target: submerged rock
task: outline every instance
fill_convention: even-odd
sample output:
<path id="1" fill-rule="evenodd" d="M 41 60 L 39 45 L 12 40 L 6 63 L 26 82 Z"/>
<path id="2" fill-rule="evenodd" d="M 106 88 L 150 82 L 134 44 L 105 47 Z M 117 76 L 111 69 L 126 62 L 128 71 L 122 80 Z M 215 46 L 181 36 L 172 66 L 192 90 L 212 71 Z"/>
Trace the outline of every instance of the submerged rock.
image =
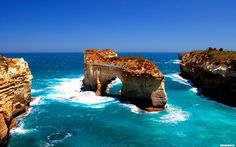
<path id="1" fill-rule="evenodd" d="M 127 100 L 135 104 L 142 109 L 149 111 L 154 111 L 161 110 L 165 109 L 165 105 L 167 100 L 164 84 L 164 75 L 162 74 L 154 63 L 144 58 L 137 57 L 131 56 L 117 57 L 117 53 L 110 49 L 102 50 L 93 49 L 89 50 L 85 50 L 84 55 L 84 64 L 85 70 L 83 83 L 84 87 L 83 86 L 82 90 L 88 90 L 95 91 L 98 96 L 107 94 L 108 88 L 108 84 L 117 77 L 122 81 L 123 86 L 121 91 L 121 95 L 123 99 Z"/>
<path id="2" fill-rule="evenodd" d="M 27 62 L 26 62 L 22 59 L 17 58 L 13 59 L 4 57 L 5 56 L 0 56 L 0 146 L 4 146 L 7 144 L 9 136 L 10 136 L 10 129 L 14 127 L 16 124 L 16 117 L 26 112 L 29 106 L 29 104 L 31 100 L 31 84 L 32 76 L 29 68 Z"/>
<path id="3" fill-rule="evenodd" d="M 179 56 L 181 60 L 180 67 L 181 72 L 180 75 L 186 79 L 190 79 L 195 86 L 201 88 L 202 94 L 211 98 L 219 102 L 232 106 L 236 106 L 236 51 L 227 51 L 212 49 L 206 50 L 199 50 L 185 53 L 181 53 Z"/>

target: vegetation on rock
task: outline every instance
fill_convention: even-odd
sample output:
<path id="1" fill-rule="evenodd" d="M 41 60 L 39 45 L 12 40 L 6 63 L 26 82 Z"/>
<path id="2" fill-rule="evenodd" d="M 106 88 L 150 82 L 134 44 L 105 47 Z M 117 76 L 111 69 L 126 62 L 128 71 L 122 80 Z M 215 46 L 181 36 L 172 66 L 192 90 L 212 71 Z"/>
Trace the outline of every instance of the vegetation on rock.
<path id="1" fill-rule="evenodd" d="M 147 59 L 141 57 L 133 56 L 121 56 L 117 57 L 117 53 L 110 49 L 101 50 L 101 51 L 96 49 L 93 49 L 89 50 L 85 50 L 85 54 L 87 54 L 86 58 L 84 59 L 88 62 L 96 62 L 100 64 L 113 64 L 120 67 L 127 72 L 128 72 L 132 74 L 143 74 L 148 76 L 149 75 L 154 75 L 157 77 L 164 77 L 164 75 L 160 72 L 155 63 L 152 62 Z"/>

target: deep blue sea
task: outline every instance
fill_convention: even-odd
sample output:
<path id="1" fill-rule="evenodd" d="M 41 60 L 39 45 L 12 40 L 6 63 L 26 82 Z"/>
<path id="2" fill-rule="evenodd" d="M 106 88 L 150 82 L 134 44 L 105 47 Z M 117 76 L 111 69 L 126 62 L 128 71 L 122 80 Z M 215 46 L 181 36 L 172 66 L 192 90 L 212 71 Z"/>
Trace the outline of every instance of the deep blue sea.
<path id="1" fill-rule="evenodd" d="M 44 147 L 48 146 L 71 147 L 93 147 L 97 146 L 114 147 L 158 146 L 162 147 L 175 146 L 220 146 L 220 144 L 236 144 L 236 109 L 210 100 L 197 92 L 198 90 L 190 85 L 186 80 L 178 76 L 179 69 L 177 53 L 121 53 L 118 55 L 135 55 L 145 57 L 156 63 L 161 71 L 165 74 L 166 78 L 165 86 L 168 97 L 167 108 L 165 111 L 148 113 L 141 110 L 132 104 L 122 103 L 113 97 L 98 97 L 92 92 L 80 92 L 83 76 L 83 53 L 44 53 L 40 54 L 3 54 L 8 57 L 22 57 L 29 63 L 33 76 L 32 96 L 37 99 L 33 103 L 28 115 L 19 117 L 17 123 L 17 127 L 11 131 L 12 135 L 9 145 L 11 147 Z M 121 82 L 117 80 L 111 85 L 110 94 L 118 94 L 121 87 Z"/>

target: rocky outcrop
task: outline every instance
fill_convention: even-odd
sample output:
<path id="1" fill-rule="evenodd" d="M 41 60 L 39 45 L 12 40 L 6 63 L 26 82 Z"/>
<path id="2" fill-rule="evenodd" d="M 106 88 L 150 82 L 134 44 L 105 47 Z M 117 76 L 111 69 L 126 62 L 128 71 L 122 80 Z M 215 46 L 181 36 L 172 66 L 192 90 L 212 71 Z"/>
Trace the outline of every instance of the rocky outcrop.
<path id="1" fill-rule="evenodd" d="M 164 76 L 158 69 L 156 65 L 152 62 L 146 59 L 138 57 L 131 56 L 121 57 L 117 57 L 117 53 L 110 49 L 102 50 L 93 49 L 89 50 L 85 50 L 84 55 L 84 78 L 83 83 L 84 85 L 83 90 L 88 90 L 95 91 L 97 95 L 105 95 L 108 90 L 108 84 L 117 77 L 122 81 L 123 86 L 121 90 L 121 94 L 122 98 L 131 102 L 135 104 L 142 109 L 149 111 L 164 110 L 167 98 L 164 86 Z"/>
<path id="2" fill-rule="evenodd" d="M 236 52 L 232 51 L 225 51 L 213 49 L 209 49 L 204 51 L 202 50 L 194 51 L 180 54 L 181 63 L 180 64 L 181 76 L 187 79 L 190 79 L 194 85 L 200 88 L 203 95 L 207 96 L 219 102 L 232 106 L 236 106 Z"/>
<path id="3" fill-rule="evenodd" d="M 12 59 L 1 56 L 0 57 L 0 146 L 5 146 L 7 143 L 10 134 L 9 133 L 10 129 L 14 127 L 16 124 L 16 117 L 23 113 L 27 111 L 29 104 L 31 100 L 31 84 L 32 76 L 29 68 L 27 62 L 26 62 L 22 59 L 17 59 L 19 58 Z"/>

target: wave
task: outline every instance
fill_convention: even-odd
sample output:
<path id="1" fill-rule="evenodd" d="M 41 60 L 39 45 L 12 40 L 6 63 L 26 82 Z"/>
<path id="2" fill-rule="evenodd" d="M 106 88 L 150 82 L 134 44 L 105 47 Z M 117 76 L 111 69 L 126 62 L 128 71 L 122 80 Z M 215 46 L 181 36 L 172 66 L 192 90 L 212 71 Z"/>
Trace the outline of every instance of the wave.
<path id="1" fill-rule="evenodd" d="M 135 105 L 134 104 L 122 103 L 120 104 L 125 107 L 130 109 L 130 111 L 137 114 L 143 113 L 146 111 L 142 110 Z"/>
<path id="2" fill-rule="evenodd" d="M 34 98 L 32 102 L 30 102 L 30 106 L 32 106 L 41 105 L 43 102 L 42 97 L 39 96 L 39 97 Z"/>
<path id="3" fill-rule="evenodd" d="M 112 81 L 112 82 L 108 84 L 108 88 L 110 88 L 116 85 L 122 84 L 121 80 L 118 78 L 116 78 L 116 79 Z"/>
<path id="4" fill-rule="evenodd" d="M 31 92 L 33 94 L 38 93 L 43 91 L 43 89 L 32 89 Z"/>
<path id="5" fill-rule="evenodd" d="M 180 122 L 186 121 L 189 118 L 190 114 L 189 112 L 186 112 L 181 109 L 182 108 L 175 107 L 171 105 L 168 105 L 166 109 L 166 111 L 168 114 L 161 116 L 159 121 L 163 123 L 171 123 L 176 124 Z"/>
<path id="6" fill-rule="evenodd" d="M 191 81 L 185 79 L 181 77 L 178 73 L 176 73 L 172 74 L 165 75 L 166 77 L 171 78 L 171 80 L 179 83 L 182 84 L 189 86 L 191 86 L 191 88 L 188 90 L 190 91 L 197 94 L 198 92 L 198 94 L 201 93 L 201 89 L 200 89 L 196 87 L 192 87 L 192 84 Z"/>
<path id="7" fill-rule="evenodd" d="M 187 80 L 183 78 L 177 73 L 173 73 L 173 74 L 164 75 L 167 77 L 173 79 L 171 80 L 179 83 L 182 84 L 189 86 L 191 86 L 190 82 Z"/>
<path id="8" fill-rule="evenodd" d="M 189 90 L 195 93 L 198 93 L 198 89 L 195 87 L 194 87 Z"/>
<path id="9" fill-rule="evenodd" d="M 96 97 L 95 92 L 89 91 L 80 91 L 82 84 L 83 77 L 79 77 L 81 78 L 67 78 L 69 79 L 64 78 L 59 80 L 60 82 L 55 85 L 50 87 L 49 92 L 46 97 L 50 99 L 55 99 L 62 102 L 74 102 L 85 105 L 90 106 L 93 108 L 102 108 L 106 105 L 101 105 L 96 107 L 95 105 L 97 105 L 109 102 L 114 101 L 114 98 L 110 97 L 102 96 L 97 96 Z"/>
<path id="10" fill-rule="evenodd" d="M 155 111 L 149 112 L 141 109 L 135 105 L 134 104 L 126 103 L 121 103 L 121 105 L 129 109 L 130 109 L 130 111 L 136 114 L 146 114 L 150 115 L 155 114 L 157 114 L 161 111 Z"/>
<path id="11" fill-rule="evenodd" d="M 112 84 L 112 86 L 119 85 L 117 84 L 122 84 L 121 80 L 118 78 L 117 78 L 111 82 Z"/>
<path id="12" fill-rule="evenodd" d="M 31 113 L 32 113 L 32 107 L 30 107 L 25 114 L 23 114 L 17 117 L 17 123 L 16 127 L 15 127 L 12 129 L 10 131 L 11 134 L 24 134 L 29 133 L 33 131 L 35 131 L 35 129 L 25 129 L 23 119 Z M 35 98 L 30 104 L 30 106 L 40 105 L 39 104 L 41 99 L 39 98 Z"/>
<path id="13" fill-rule="evenodd" d="M 153 61 L 158 64 L 164 64 L 162 63 L 167 64 L 180 64 L 181 60 L 176 59 L 172 60 L 174 59 L 167 61 L 161 61 L 163 62 L 159 61 Z"/>
<path id="14" fill-rule="evenodd" d="M 188 90 L 190 91 L 197 94 L 197 93 L 201 93 L 201 89 L 200 89 L 196 87 L 192 87 L 192 83 L 190 83 L 192 82 L 181 77 L 178 73 L 173 73 L 175 74 L 171 74 L 165 75 L 165 76 L 172 79 L 172 81 L 179 82 L 177 83 L 183 84 L 189 86 L 191 86 L 191 88 Z"/>
<path id="15" fill-rule="evenodd" d="M 25 134 L 33 131 L 36 129 L 25 129 L 24 126 L 23 118 L 21 117 L 22 118 L 18 118 L 17 121 L 17 126 L 9 131 L 11 132 L 9 133 L 14 134 Z"/>
<path id="16" fill-rule="evenodd" d="M 170 61 L 174 64 L 180 64 L 181 60 L 172 60 Z"/>

